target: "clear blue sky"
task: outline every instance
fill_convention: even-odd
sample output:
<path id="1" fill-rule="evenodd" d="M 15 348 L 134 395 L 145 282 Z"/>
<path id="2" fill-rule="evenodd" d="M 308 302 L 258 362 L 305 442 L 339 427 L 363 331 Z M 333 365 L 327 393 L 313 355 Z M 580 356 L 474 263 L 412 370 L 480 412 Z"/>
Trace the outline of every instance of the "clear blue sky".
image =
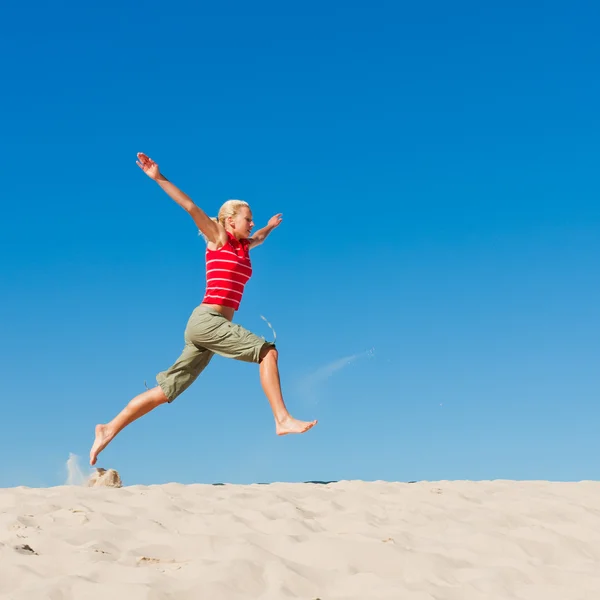
<path id="1" fill-rule="evenodd" d="M 125 483 L 301 481 L 355 478 L 396 480 L 505 479 L 599 479 L 600 299 L 600 112 L 600 10 L 593 2 L 507 2 L 492 7 L 480 2 L 175 2 L 12 4 L 4 9 L 0 31 L 4 86 L 0 97 L 2 200 L 0 249 L 2 404 L 0 423 L 0 487 L 61 485 L 70 451 L 87 460 L 95 423 L 107 421 L 179 356 L 186 320 L 204 292 L 204 244 L 190 218 L 135 166 L 135 152 L 147 152 L 167 175 L 211 215 L 229 197 L 249 200 L 259 226 L 281 211 L 284 223 L 253 255 L 254 273 L 236 321 L 268 338 L 264 315 L 275 327 L 286 400 L 294 416 L 321 421 L 308 435 L 277 439 L 255 366 L 218 358 L 184 395 L 129 427 L 100 455 L 99 466 L 118 469 Z"/>

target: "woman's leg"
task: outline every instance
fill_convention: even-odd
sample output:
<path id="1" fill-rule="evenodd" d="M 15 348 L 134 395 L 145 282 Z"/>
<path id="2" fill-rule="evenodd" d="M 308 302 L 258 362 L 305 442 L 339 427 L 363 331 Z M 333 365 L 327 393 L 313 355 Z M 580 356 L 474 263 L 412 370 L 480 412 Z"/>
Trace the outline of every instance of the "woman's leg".
<path id="1" fill-rule="evenodd" d="M 113 420 L 106 424 L 98 424 L 95 429 L 95 440 L 90 452 L 90 465 L 94 465 L 99 454 L 123 428 L 152 410 L 158 406 L 167 402 L 171 402 L 191 385 L 212 359 L 213 353 L 205 348 L 199 348 L 186 341 L 184 349 L 174 364 L 168 370 L 158 373 L 157 378 L 159 385 L 136 396 L 127 405 Z"/>
<path id="2" fill-rule="evenodd" d="M 186 329 L 186 339 L 197 346 L 202 347 L 224 357 L 247 362 L 259 363 L 261 384 L 272 409 L 276 424 L 276 434 L 281 435 L 292 433 L 304 433 L 313 427 L 318 421 L 305 422 L 292 418 L 287 410 L 282 395 L 278 364 L 278 354 L 273 344 L 251 332 L 239 324 L 233 323 L 217 312 L 209 309 L 198 308 L 194 311 Z"/>
<path id="3" fill-rule="evenodd" d="M 127 405 L 113 420 L 106 424 L 100 424 L 95 427 L 95 440 L 90 452 L 90 465 L 95 465 L 98 455 L 122 429 L 137 419 L 146 414 L 158 406 L 167 402 L 168 400 L 161 387 L 157 386 L 140 394 L 131 400 Z"/>
<path id="4" fill-rule="evenodd" d="M 276 424 L 276 431 L 277 435 L 284 435 L 294 433 L 304 433 L 313 427 L 317 422 L 316 420 L 308 422 L 295 419 L 288 412 L 283 399 L 278 366 L 278 354 L 276 349 L 266 345 L 261 352 L 260 362 L 259 364 L 261 384 L 272 409 Z"/>

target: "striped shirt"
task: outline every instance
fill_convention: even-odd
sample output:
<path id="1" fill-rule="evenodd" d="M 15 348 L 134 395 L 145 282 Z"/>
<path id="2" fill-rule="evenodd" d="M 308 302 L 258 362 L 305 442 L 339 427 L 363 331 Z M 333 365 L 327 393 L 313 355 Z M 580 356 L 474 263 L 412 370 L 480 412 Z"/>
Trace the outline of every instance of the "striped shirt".
<path id="1" fill-rule="evenodd" d="M 252 275 L 252 268 L 249 253 L 249 244 L 247 240 L 238 240 L 228 232 L 228 242 L 218 250 L 206 250 L 206 291 L 202 303 L 221 305 L 238 310 L 240 305 L 245 285 Z"/>

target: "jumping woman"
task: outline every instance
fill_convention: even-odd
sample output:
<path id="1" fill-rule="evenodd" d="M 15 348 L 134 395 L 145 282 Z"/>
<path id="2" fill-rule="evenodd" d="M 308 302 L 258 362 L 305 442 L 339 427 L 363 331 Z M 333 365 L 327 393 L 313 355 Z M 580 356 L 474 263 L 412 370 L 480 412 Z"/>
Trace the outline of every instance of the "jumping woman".
<path id="1" fill-rule="evenodd" d="M 185 194 L 162 175 L 157 164 L 143 153 L 138 153 L 138 166 L 190 215 L 207 242 L 206 259 L 206 291 L 202 303 L 193 310 L 187 324 L 184 335 L 185 345 L 180 356 L 170 368 L 157 374 L 157 386 L 138 395 L 109 423 L 96 425 L 94 442 L 90 452 L 90 464 L 95 465 L 99 454 L 123 428 L 161 404 L 170 403 L 190 386 L 207 366 L 214 354 L 243 361 L 259 364 L 260 380 L 274 415 L 276 434 L 304 433 L 313 427 L 318 421 L 307 422 L 294 419 L 288 412 L 282 396 L 278 366 L 278 356 L 275 345 L 232 322 L 241 301 L 245 285 L 251 277 L 252 269 L 249 253 L 250 249 L 262 244 L 271 231 L 281 223 L 281 215 L 273 216 L 266 226 L 251 236 L 253 225 L 251 209 L 245 201 L 229 200 L 222 205 L 216 219 L 210 218 Z"/>

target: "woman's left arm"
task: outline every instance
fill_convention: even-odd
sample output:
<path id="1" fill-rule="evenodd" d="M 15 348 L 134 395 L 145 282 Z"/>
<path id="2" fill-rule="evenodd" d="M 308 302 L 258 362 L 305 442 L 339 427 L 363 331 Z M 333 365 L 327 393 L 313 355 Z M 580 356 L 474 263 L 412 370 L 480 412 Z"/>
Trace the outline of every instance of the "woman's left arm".
<path id="1" fill-rule="evenodd" d="M 267 225 L 261 229 L 256 231 L 249 239 L 249 249 L 253 248 L 263 243 L 272 230 L 279 226 L 281 222 L 282 218 L 281 213 L 274 216 L 269 220 Z"/>

